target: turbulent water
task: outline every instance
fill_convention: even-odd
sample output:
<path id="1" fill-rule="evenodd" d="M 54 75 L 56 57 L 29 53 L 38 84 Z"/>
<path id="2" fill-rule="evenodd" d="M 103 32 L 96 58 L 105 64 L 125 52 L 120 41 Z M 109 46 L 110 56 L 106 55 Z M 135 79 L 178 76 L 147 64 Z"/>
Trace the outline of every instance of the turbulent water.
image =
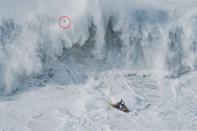
<path id="1" fill-rule="evenodd" d="M 33 2 L 21 0 L 11 1 L 1 1 L 0 26 L 0 61 L 1 83 L 0 87 L 2 94 L 8 94 L 23 86 L 20 84 L 31 79 L 35 79 L 41 77 L 46 79 L 53 76 L 61 64 L 65 68 L 64 72 L 68 76 L 63 84 L 79 83 L 84 82 L 89 72 L 109 70 L 115 68 L 133 70 L 143 70 L 150 71 L 159 75 L 167 75 L 176 77 L 186 72 L 195 70 L 197 66 L 197 41 L 196 37 L 197 29 L 197 12 L 193 1 L 180 2 L 172 1 L 142 1 L 128 0 L 124 1 L 84 0 L 75 1 L 69 0 L 51 1 L 37 1 Z M 64 30 L 59 27 L 58 20 L 61 15 L 68 15 L 72 20 L 72 24 L 71 28 Z M 19 5 L 15 6 L 16 2 Z"/>
<path id="2" fill-rule="evenodd" d="M 28 0 L 0 0 L 0 117 L 0 130 L 13 131 L 21 131 L 34 130 L 39 131 L 70 130 L 75 131 L 82 130 L 89 131 L 100 130 L 113 131 L 137 129 L 151 129 L 158 130 L 166 129 L 170 130 L 187 129 L 197 129 L 197 100 L 196 96 L 197 74 L 197 3 L 195 0 L 81 0 L 36 0 L 32 1 Z M 111 108 L 108 103 L 118 101 L 123 98 L 131 112 L 126 114 Z M 59 25 L 59 18 L 62 16 L 69 16 L 72 22 L 71 27 L 67 29 L 62 29 Z"/>

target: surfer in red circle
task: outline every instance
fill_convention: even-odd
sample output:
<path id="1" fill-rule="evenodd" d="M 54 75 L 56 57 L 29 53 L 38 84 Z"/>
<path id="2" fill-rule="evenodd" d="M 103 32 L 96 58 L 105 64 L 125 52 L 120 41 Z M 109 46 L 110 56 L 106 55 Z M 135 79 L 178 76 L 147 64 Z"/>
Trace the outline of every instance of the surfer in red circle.
<path id="1" fill-rule="evenodd" d="M 61 16 L 59 19 L 59 26 L 63 29 L 67 29 L 71 27 L 72 21 L 71 23 L 71 18 L 67 16 Z"/>

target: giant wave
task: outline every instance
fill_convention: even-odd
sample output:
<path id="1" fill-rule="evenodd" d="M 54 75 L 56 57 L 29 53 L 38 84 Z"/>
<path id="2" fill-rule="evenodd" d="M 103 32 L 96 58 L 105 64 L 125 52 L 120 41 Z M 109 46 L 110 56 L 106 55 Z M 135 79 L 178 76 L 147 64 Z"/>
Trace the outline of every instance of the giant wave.
<path id="1" fill-rule="evenodd" d="M 188 11 L 184 13 L 181 9 L 174 7 L 172 2 L 170 7 L 152 0 L 153 3 L 145 2 L 142 4 L 138 1 L 133 0 L 119 1 L 108 0 L 107 2 L 103 0 L 80 0 L 76 1 L 68 0 L 61 0 L 58 2 L 50 1 L 46 3 L 46 1 L 31 3 L 33 2 L 24 2 L 24 0 L 17 0 L 19 7 L 14 6 L 15 2 L 3 1 L 0 16 L 0 84 L 1 94 L 9 94 L 21 88 L 26 81 L 30 86 L 39 83 L 45 83 L 54 76 L 56 82 L 62 84 L 74 84 L 83 83 L 91 72 L 110 70 L 114 68 L 130 70 L 143 70 L 150 71 L 158 75 L 165 75 L 178 76 L 185 72 L 197 69 L 197 40 L 196 36 L 197 32 L 197 10 L 188 5 L 190 9 L 184 9 Z M 58 20 L 61 15 L 67 15 L 71 17 L 72 21 L 72 28 L 63 31 L 58 25 Z M 9 11 L 18 12 L 17 16 Z M 3 8 L 6 5 L 10 9 Z"/>

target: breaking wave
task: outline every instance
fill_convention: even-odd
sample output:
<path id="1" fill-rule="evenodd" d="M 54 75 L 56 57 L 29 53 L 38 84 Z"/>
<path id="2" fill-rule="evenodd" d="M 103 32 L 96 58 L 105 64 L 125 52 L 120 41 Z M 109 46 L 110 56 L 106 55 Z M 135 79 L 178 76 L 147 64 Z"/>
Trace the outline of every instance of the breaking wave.
<path id="1" fill-rule="evenodd" d="M 60 84 L 72 84 L 83 83 L 86 79 L 89 73 L 99 71 L 109 70 L 114 68 L 130 70 L 144 70 L 153 72 L 159 75 L 167 74 L 173 76 L 178 76 L 186 72 L 195 70 L 197 67 L 197 10 L 191 9 L 186 13 L 178 9 L 171 8 L 162 4 L 162 0 L 149 5 L 148 1 L 140 2 L 133 0 L 117 1 L 107 0 L 80 0 L 76 1 L 68 0 L 61 0 L 57 3 L 51 0 L 46 3 L 37 1 L 33 3 L 22 0 L 18 0 L 19 7 L 12 8 L 15 4 L 7 1 L 0 6 L 10 7 L 18 15 L 21 10 L 22 14 L 17 16 L 7 11 L 9 10 L 1 7 L 0 28 L 0 87 L 2 94 L 8 94 L 16 90 L 21 88 L 24 83 L 28 81 L 29 85 L 41 84 L 53 78 Z M 61 15 L 67 15 L 71 17 L 72 21 L 72 25 L 70 29 L 63 30 L 58 25 L 58 20 Z"/>

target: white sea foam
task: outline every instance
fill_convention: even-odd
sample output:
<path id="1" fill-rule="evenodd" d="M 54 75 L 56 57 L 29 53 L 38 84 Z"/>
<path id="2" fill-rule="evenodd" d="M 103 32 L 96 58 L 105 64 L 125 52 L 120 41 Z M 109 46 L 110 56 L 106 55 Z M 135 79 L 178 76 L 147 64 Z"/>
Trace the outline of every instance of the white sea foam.
<path id="1" fill-rule="evenodd" d="M 40 72 L 48 65 L 52 65 L 52 63 L 60 63 L 59 58 L 75 75 L 79 70 L 78 64 L 81 64 L 81 69 L 84 75 L 88 73 L 99 69 L 100 71 L 117 67 L 130 70 L 143 70 L 152 71 L 158 74 L 162 75 L 167 72 L 176 76 L 187 71 L 196 69 L 197 56 L 196 55 L 197 48 L 195 35 L 196 33 L 196 20 L 197 12 L 195 8 L 195 2 L 188 1 L 182 2 L 159 0 L 161 1 L 151 0 L 146 1 L 142 0 L 127 0 L 123 1 L 105 0 L 59 0 L 58 2 L 53 0 L 33 1 L 18 0 L 14 1 L 8 0 L 2 0 L 0 6 L 0 14 L 1 18 L 0 31 L 0 55 L 1 89 L 8 93 L 17 88 L 17 84 L 21 76 L 29 76 L 32 74 Z M 59 27 L 58 22 L 59 16 L 68 15 L 72 20 L 72 25 L 70 29 L 64 30 Z M 73 77 L 79 77 L 77 75 Z"/>

